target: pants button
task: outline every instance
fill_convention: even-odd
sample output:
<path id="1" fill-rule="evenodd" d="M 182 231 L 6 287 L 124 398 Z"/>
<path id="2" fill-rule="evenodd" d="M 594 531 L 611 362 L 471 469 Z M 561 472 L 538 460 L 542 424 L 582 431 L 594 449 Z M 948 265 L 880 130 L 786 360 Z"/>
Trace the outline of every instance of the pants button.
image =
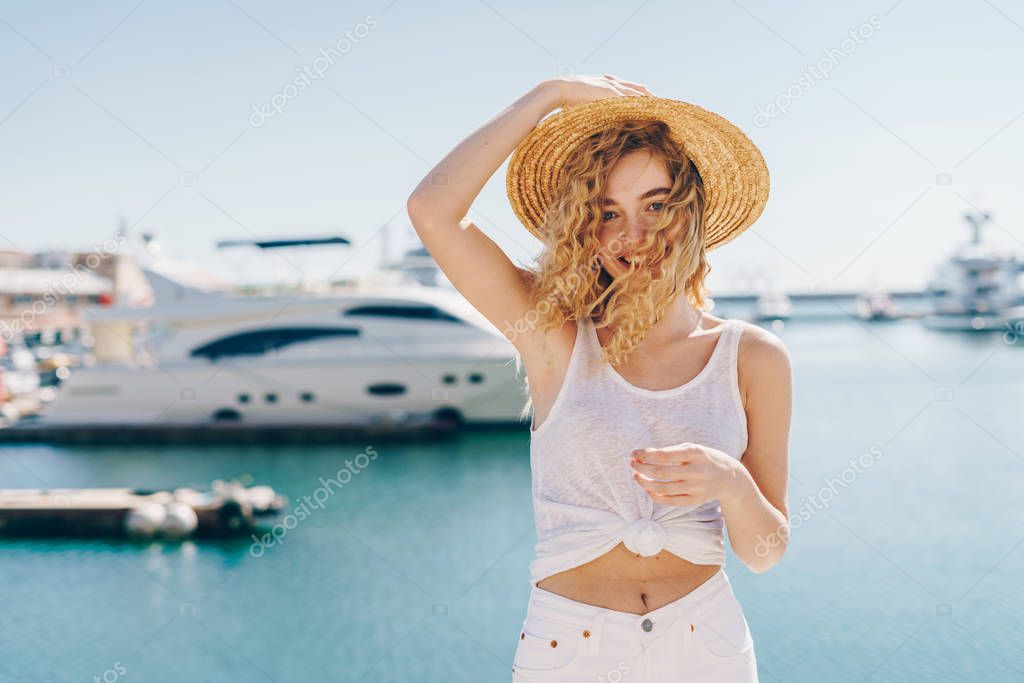
<path id="1" fill-rule="evenodd" d="M 641 628 L 646 632 L 650 632 L 653 628 L 653 623 L 651 619 L 647 618 L 641 624 Z"/>

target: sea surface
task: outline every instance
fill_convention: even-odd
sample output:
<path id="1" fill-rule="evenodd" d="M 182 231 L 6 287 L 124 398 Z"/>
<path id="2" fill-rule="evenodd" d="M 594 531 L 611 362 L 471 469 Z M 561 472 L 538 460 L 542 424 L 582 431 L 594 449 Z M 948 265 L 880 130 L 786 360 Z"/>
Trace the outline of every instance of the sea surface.
<path id="1" fill-rule="evenodd" d="M 0 447 L 0 488 L 98 486 L 175 487 L 243 475 L 289 496 L 290 524 L 271 544 L 247 538 L 229 542 L 0 541 L 0 683 L 87 681 L 274 681 L 457 682 L 508 681 L 529 590 L 528 566 L 534 546 L 527 434 L 525 429 L 469 433 L 450 441 L 419 445 L 357 443 L 326 447 Z M 731 553 L 725 565 L 753 632 L 762 682 L 1024 681 L 1024 340 L 997 333 L 982 336 L 931 332 L 910 320 L 869 325 L 851 321 L 792 323 L 777 331 L 793 357 L 795 392 L 790 454 L 792 538 L 783 562 L 764 574 L 752 573 Z"/>

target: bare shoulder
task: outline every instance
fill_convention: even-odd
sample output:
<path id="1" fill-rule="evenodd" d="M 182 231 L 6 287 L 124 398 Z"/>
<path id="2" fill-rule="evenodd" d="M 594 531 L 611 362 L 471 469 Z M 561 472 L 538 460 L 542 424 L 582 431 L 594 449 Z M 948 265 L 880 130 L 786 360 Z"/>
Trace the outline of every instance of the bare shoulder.
<path id="1" fill-rule="evenodd" d="M 739 352 L 744 361 L 748 361 L 748 364 L 765 365 L 776 365 L 783 364 L 788 366 L 790 358 L 788 350 L 782 340 L 773 332 L 751 322 L 740 320 L 739 324 L 741 332 Z"/>
<path id="2" fill-rule="evenodd" d="M 781 339 L 771 331 L 746 321 L 740 321 L 740 336 L 737 361 L 740 386 L 746 402 L 752 388 L 756 386 L 763 392 L 775 394 L 779 392 L 788 392 L 792 371 L 789 351 Z"/>

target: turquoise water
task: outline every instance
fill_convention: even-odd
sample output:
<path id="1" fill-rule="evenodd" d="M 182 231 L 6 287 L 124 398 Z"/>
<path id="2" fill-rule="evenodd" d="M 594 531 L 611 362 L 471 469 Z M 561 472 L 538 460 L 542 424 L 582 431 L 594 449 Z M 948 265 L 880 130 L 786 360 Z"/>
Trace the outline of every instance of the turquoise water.
<path id="1" fill-rule="evenodd" d="M 273 485 L 303 509 L 277 543 L 253 546 L 252 538 L 225 543 L 0 542 L 0 682 L 127 681 L 507 681 L 524 611 L 533 541 L 527 434 L 523 432 L 468 433 L 451 442 L 420 445 L 354 444 L 309 448 L 67 448 L 2 446 L 0 453 L 2 487 L 118 486 L 172 487 L 249 473 L 256 483 Z M 731 553 L 726 566 L 754 634 L 762 681 L 934 681 L 1021 680 L 1024 676 L 1024 430 L 1024 340 L 933 333 L 910 321 L 866 326 L 855 323 L 793 324 L 779 332 L 794 358 L 795 412 L 791 443 L 790 507 L 795 530 L 783 563 L 761 576 L 747 571 Z M 336 475 L 347 459 L 354 462 L 343 486 L 320 483 Z M 355 458 L 369 447 L 378 455 L 364 462 Z"/>

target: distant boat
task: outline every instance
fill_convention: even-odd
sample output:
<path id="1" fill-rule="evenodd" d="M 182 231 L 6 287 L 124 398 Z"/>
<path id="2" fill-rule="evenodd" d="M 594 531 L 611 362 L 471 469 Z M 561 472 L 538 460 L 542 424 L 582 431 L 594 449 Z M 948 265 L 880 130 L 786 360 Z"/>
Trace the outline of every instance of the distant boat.
<path id="1" fill-rule="evenodd" d="M 867 321 L 887 321 L 897 319 L 901 317 L 899 312 L 891 296 L 883 291 L 872 291 L 859 296 L 856 303 L 858 317 Z"/>
<path id="2" fill-rule="evenodd" d="M 783 291 L 771 291 L 762 293 L 758 298 L 756 306 L 755 320 L 761 322 L 782 321 L 789 319 L 792 309 L 792 303 L 789 297 Z"/>
<path id="3" fill-rule="evenodd" d="M 982 227 L 992 219 L 990 213 L 967 213 L 963 216 L 971 228 L 972 235 L 970 241 L 960 246 L 940 268 L 927 289 L 935 301 L 931 311 L 922 318 L 922 322 L 931 329 L 955 331 L 996 331 L 1014 326 L 1024 319 L 1024 297 L 1020 282 L 1022 263 L 1016 256 L 1002 253 L 983 243 L 981 237 Z"/>

